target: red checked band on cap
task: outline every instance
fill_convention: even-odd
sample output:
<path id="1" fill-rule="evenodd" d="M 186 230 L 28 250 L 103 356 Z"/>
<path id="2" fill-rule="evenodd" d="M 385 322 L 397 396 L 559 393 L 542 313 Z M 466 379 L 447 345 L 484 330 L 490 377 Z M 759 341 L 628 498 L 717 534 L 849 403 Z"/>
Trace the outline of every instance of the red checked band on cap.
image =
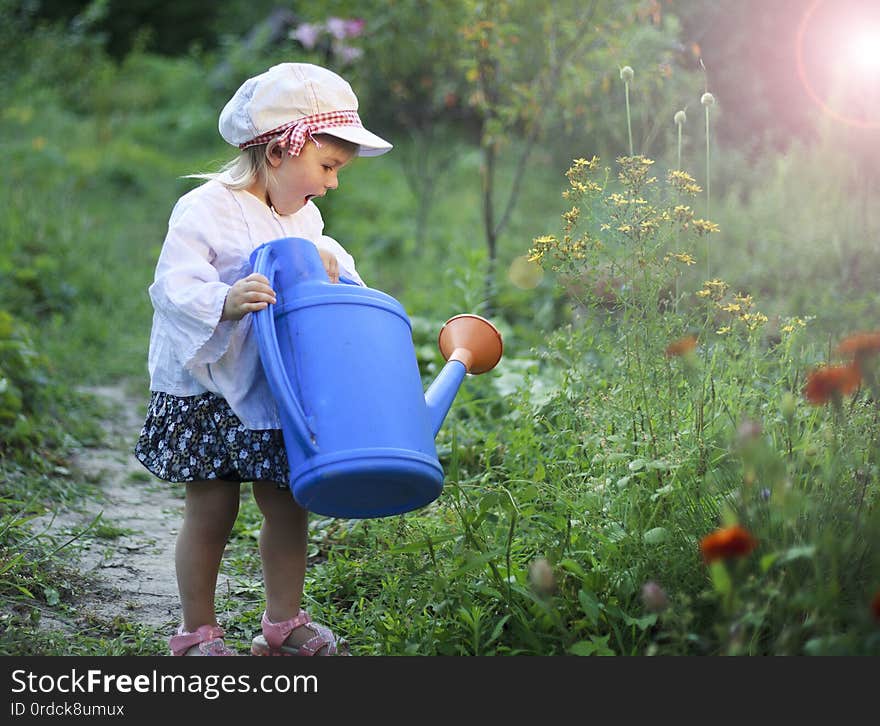
<path id="1" fill-rule="evenodd" d="M 319 147 L 318 142 L 314 140 L 314 135 L 330 128 L 344 126 L 350 127 L 354 126 L 362 128 L 362 123 L 356 111 L 336 111 L 312 115 L 284 124 L 239 145 L 239 149 L 266 143 L 277 137 L 280 146 L 287 147 L 289 156 L 298 156 L 307 138 L 311 138 Z"/>

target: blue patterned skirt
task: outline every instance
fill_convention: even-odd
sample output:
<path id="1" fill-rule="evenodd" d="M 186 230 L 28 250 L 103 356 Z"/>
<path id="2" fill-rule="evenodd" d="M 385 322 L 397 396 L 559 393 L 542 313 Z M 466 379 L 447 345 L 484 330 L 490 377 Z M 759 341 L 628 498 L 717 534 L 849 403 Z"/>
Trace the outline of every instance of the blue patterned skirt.
<path id="1" fill-rule="evenodd" d="M 281 488 L 289 488 L 289 469 L 281 430 L 251 430 L 246 428 L 224 399 L 210 392 L 188 397 L 180 397 L 160 392 L 152 392 L 146 419 L 134 451 L 137 458 L 155 477 L 172 482 L 188 482 L 215 479 L 237 482 L 274 481 Z"/>

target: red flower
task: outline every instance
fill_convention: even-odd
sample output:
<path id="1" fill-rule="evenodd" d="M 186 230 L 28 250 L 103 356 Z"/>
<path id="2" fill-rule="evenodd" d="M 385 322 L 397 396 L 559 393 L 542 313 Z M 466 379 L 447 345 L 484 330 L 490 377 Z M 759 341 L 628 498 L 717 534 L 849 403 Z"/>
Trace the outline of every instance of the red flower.
<path id="1" fill-rule="evenodd" d="M 703 538 L 700 543 L 700 549 L 705 563 L 708 564 L 717 560 L 746 556 L 754 550 L 758 543 L 748 530 L 738 525 L 719 529 Z"/>
<path id="2" fill-rule="evenodd" d="M 803 394 L 810 403 L 816 405 L 822 405 L 838 397 L 852 393 L 857 389 L 861 381 L 861 375 L 858 366 L 854 364 L 849 365 L 827 366 L 814 370 L 808 375 L 806 384 L 803 390 Z"/>
<path id="3" fill-rule="evenodd" d="M 874 332 L 864 332 L 853 334 L 842 341 L 838 346 L 836 350 L 838 354 L 857 359 L 862 359 L 880 353 L 880 331 Z"/>
<path id="4" fill-rule="evenodd" d="M 696 349 L 697 343 L 697 337 L 693 335 L 688 335 L 670 343 L 665 351 L 667 357 L 686 355 Z"/>
<path id="5" fill-rule="evenodd" d="M 874 618 L 880 623 L 880 589 L 875 594 L 872 600 L 871 604 L 871 608 Z"/>

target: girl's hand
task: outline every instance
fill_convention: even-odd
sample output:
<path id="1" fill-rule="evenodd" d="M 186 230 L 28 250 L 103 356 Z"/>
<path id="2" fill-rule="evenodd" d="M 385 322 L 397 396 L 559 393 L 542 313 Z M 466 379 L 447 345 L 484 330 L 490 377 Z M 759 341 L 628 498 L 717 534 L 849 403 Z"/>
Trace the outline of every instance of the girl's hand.
<path id="1" fill-rule="evenodd" d="M 233 321 L 241 319 L 247 313 L 265 309 L 268 305 L 276 302 L 275 294 L 266 277 L 257 273 L 253 273 L 235 282 L 230 288 L 225 301 L 221 321 L 229 320 Z"/>
<path id="2" fill-rule="evenodd" d="M 339 265 L 336 256 L 331 253 L 324 250 L 318 250 L 323 264 L 331 283 L 339 283 Z"/>

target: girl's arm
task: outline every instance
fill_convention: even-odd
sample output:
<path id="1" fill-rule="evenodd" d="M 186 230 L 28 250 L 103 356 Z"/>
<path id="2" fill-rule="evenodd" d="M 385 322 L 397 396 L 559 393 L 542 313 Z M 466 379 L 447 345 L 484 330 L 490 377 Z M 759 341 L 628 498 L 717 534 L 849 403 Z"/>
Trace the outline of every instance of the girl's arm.
<path id="1" fill-rule="evenodd" d="M 223 281 L 215 264 L 217 253 L 211 240 L 223 239 L 217 220 L 195 208 L 181 206 L 175 208 L 157 265 L 154 282 L 149 289 L 150 297 L 159 320 L 169 338 L 175 340 L 175 356 L 185 367 L 216 362 L 224 353 L 229 345 L 232 333 L 236 324 L 234 319 L 222 320 L 231 285 Z"/>

